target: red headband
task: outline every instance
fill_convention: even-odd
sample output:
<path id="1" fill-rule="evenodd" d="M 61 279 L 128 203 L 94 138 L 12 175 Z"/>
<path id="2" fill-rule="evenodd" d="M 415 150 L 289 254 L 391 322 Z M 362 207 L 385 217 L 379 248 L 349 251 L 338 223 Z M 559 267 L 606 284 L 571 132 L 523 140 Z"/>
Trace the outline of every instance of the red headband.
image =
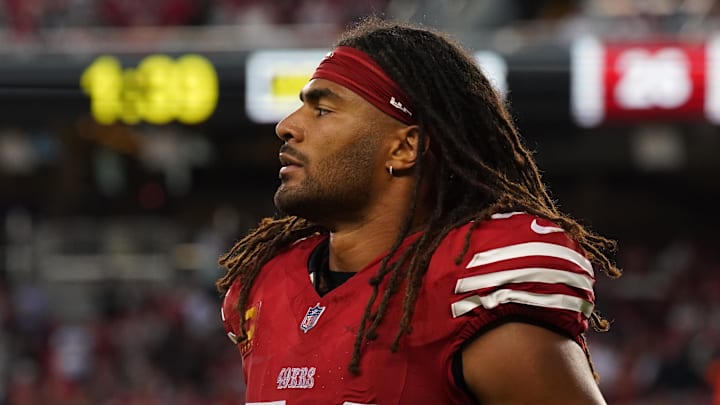
<path id="1" fill-rule="evenodd" d="M 345 87 L 359 95 L 383 112 L 407 125 L 413 124 L 414 122 L 408 97 L 400 88 L 383 70 L 380 66 L 365 53 L 352 47 L 340 46 L 333 51 L 329 53 L 321 62 L 313 74 L 312 79 L 316 78 L 329 80 Z"/>

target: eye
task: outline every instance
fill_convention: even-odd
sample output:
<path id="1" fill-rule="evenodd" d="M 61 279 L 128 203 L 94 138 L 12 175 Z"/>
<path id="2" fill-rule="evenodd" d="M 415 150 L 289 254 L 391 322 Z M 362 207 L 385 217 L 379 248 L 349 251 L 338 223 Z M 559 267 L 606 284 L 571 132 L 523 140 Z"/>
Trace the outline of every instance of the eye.
<path id="1" fill-rule="evenodd" d="M 318 116 L 323 116 L 329 114 L 331 111 L 327 109 L 320 107 L 316 107 L 315 110 Z"/>

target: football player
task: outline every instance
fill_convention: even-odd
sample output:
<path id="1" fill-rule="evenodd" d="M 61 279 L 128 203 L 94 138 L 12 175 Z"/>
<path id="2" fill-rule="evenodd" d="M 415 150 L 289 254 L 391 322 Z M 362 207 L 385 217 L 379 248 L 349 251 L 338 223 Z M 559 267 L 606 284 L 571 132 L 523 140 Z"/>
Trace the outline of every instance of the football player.
<path id="1" fill-rule="evenodd" d="M 242 356 L 248 404 L 600 404 L 605 402 L 596 382 L 585 338 L 589 325 L 606 330 L 608 323 L 595 312 L 593 287 L 597 269 L 615 278 L 620 272 L 608 257 L 615 242 L 593 233 L 558 210 L 541 179 L 538 168 L 495 90 L 468 53 L 441 32 L 369 18 L 343 35 L 299 94 L 303 105 L 278 123 L 280 179 L 274 202 L 282 215 L 264 220 L 219 260 L 229 270 L 216 284 L 225 295 L 222 314 L 230 340 L 237 345 Z"/>

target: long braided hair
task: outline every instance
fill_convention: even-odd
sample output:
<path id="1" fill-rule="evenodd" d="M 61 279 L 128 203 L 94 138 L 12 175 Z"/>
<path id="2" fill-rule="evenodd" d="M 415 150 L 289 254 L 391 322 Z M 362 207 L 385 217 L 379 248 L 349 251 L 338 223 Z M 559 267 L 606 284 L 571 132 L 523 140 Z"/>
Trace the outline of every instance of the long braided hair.
<path id="1" fill-rule="evenodd" d="M 494 213 L 519 210 L 548 219 L 560 226 L 585 249 L 589 259 L 611 278 L 619 277 L 621 272 L 606 255 L 616 249 L 615 242 L 590 231 L 557 209 L 544 184 L 531 153 L 525 146 L 507 110 L 489 82 L 466 51 L 442 33 L 406 24 L 389 22 L 373 17 L 361 22 L 342 36 L 336 46 L 349 46 L 368 53 L 407 94 L 414 108 L 414 115 L 421 132 L 419 151 L 429 146 L 436 158 L 434 208 L 424 226 L 422 235 L 407 247 L 396 261 L 390 261 L 410 232 L 417 205 L 419 187 L 428 162 L 421 158 L 416 165 L 414 195 L 403 226 L 393 246 L 370 281 L 373 290 L 359 325 L 349 370 L 358 374 L 362 343 L 377 338 L 377 330 L 385 316 L 390 299 L 403 289 L 402 316 L 390 350 L 397 350 L 402 336 L 411 332 L 411 321 L 423 278 L 435 249 L 452 229 L 472 221 L 463 247 L 455 259 L 458 265 L 468 251 L 471 232 Z M 226 292 L 235 280 L 239 278 L 240 290 L 237 308 L 243 315 L 253 282 L 265 263 L 281 250 L 297 240 L 316 234 L 327 233 L 326 229 L 294 215 L 267 219 L 233 246 L 218 262 L 229 271 L 215 283 L 221 292 Z M 610 324 L 594 311 L 590 323 L 597 330 L 607 330 Z M 248 336 L 241 321 L 240 340 Z M 586 345 L 586 355 L 593 368 Z M 379 287 L 386 280 L 385 288 Z"/>

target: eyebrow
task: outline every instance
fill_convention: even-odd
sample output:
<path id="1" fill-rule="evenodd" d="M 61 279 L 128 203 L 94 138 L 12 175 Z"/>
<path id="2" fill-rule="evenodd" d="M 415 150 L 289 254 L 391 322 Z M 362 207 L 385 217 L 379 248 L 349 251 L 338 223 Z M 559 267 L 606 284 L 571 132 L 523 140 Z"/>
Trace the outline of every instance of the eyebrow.
<path id="1" fill-rule="evenodd" d="M 311 102 L 317 102 L 323 98 L 328 98 L 338 100 L 342 98 L 336 93 L 327 88 L 316 88 L 309 90 L 306 92 L 301 91 L 299 95 L 300 100 L 304 102 L 306 101 Z"/>

